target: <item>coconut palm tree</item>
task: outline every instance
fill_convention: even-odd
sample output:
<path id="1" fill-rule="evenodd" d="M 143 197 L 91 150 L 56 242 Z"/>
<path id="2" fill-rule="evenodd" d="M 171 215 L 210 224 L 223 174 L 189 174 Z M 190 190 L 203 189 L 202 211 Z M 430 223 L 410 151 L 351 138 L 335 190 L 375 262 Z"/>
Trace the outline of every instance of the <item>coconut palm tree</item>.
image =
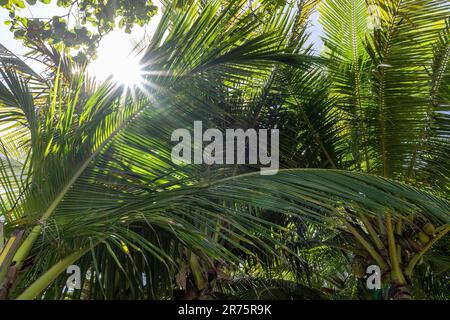
<path id="1" fill-rule="evenodd" d="M 449 13 L 450 7 L 447 1 L 324 1 L 320 9 L 325 32 L 326 55 L 330 60 L 329 68 L 332 94 L 337 100 L 337 107 L 342 113 L 341 121 L 346 129 L 343 133 L 349 143 L 351 165 L 349 169 L 395 179 L 425 189 L 432 189 L 436 195 L 448 196 L 448 107 L 448 95 Z M 436 231 L 433 220 L 413 219 L 413 225 L 405 224 L 403 217 L 391 222 L 391 213 L 387 211 L 385 222 L 381 224 L 373 219 L 360 218 L 360 224 L 365 226 L 375 248 L 391 267 L 390 277 L 399 291 L 391 294 L 407 297 L 415 266 L 429 248 L 449 231 L 447 225 Z M 419 246 L 410 241 L 418 238 Z"/>
<path id="2" fill-rule="evenodd" d="M 276 70 L 270 79 L 279 79 L 265 90 L 273 96 L 265 95 L 264 100 L 277 99 L 267 105 L 269 119 L 286 133 L 283 140 L 290 150 L 285 150 L 285 165 L 289 167 L 322 167 L 370 173 L 394 179 L 429 190 L 444 197 L 448 195 L 448 88 L 449 6 L 447 1 L 322 1 L 319 7 L 324 33 L 326 67 L 306 71 L 290 68 L 290 72 Z M 411 219 L 393 218 L 391 212 L 382 213 L 382 217 L 358 216 L 358 209 L 346 207 L 347 214 L 356 214 L 351 225 L 346 227 L 353 249 L 355 273 L 362 277 L 367 266 L 376 262 L 384 271 L 384 278 L 391 292 L 385 292 L 384 297 L 409 298 L 414 268 L 430 248 L 448 232 L 448 226 L 442 225 L 436 234 L 433 218 L 415 218 Z M 448 260 L 444 259 L 432 267 L 442 270 L 442 265 L 448 266 Z M 261 121 L 267 123 L 267 117 Z"/>
<path id="3" fill-rule="evenodd" d="M 431 272 L 415 268 L 424 256 L 424 267 L 444 266 L 440 277 L 433 271 L 433 287 L 428 286 L 426 297 L 438 297 L 446 292 L 444 281 L 449 265 L 444 253 L 448 248 L 449 214 L 448 189 L 448 114 L 444 112 L 448 101 L 449 8 L 445 1 L 385 1 L 331 0 L 320 3 L 327 50 L 318 58 L 308 43 L 308 19 L 319 1 L 305 0 L 275 7 L 271 1 L 256 3 L 237 1 L 166 2 L 160 23 L 142 53 L 143 79 L 140 85 L 130 89 L 110 81 L 97 85 L 81 67 L 56 51 L 41 46 L 38 53 L 53 62 L 46 78 L 36 74 L 14 55 L 2 49 L 0 92 L 1 149 L 0 167 L 2 222 L 0 265 L 0 298 L 80 299 L 171 298 L 205 299 L 221 297 L 290 297 L 303 298 L 364 297 L 366 293 L 355 293 L 355 288 L 362 288 L 361 273 L 369 263 L 381 267 L 386 291 L 383 298 L 405 299 L 429 281 Z M 178 128 L 191 128 L 194 120 L 200 120 L 211 128 L 280 127 L 281 163 L 283 169 L 271 176 L 260 176 L 257 166 L 182 165 L 171 162 L 171 133 Z M 82 271 L 80 290 L 68 290 L 66 269 L 75 263 Z M 364 22 L 375 20 L 373 27 Z"/>

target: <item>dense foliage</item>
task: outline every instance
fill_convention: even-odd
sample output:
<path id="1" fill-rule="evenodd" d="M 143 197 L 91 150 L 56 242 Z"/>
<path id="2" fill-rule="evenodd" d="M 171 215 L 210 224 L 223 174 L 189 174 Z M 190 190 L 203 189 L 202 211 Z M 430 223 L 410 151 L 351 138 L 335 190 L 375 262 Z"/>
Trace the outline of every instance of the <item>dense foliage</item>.
<path id="1" fill-rule="evenodd" d="M 141 85 L 131 89 L 110 82 L 96 83 L 85 74 L 85 66 L 48 47 L 46 61 L 53 61 L 52 72 L 40 76 L 5 48 L 1 49 L 0 84 L 0 204 L 3 218 L 0 263 L 1 298 L 38 299 L 171 299 L 251 298 L 340 299 L 449 299 L 450 255 L 449 149 L 450 129 L 450 7 L 447 0 L 301 0 L 294 2 L 228 0 L 164 2 L 162 18 L 142 53 L 141 64 L 145 72 Z M 258 165 L 175 165 L 171 160 L 171 132 L 178 128 L 191 128 L 195 119 L 212 128 L 280 128 L 281 171 L 273 176 L 259 175 Z M 320 56 L 312 50 L 309 20 L 317 8 L 324 30 L 324 50 Z M 368 265 L 378 265 L 382 272 L 382 290 L 368 290 L 363 276 Z M 67 290 L 65 268 L 75 263 L 82 269 L 82 290 Z"/>
<path id="2" fill-rule="evenodd" d="M 92 0 L 60 0 L 56 1 L 57 6 L 67 9 L 67 13 L 61 16 L 55 16 L 51 18 L 29 17 L 25 8 L 36 4 L 38 0 L 1 0 L 0 6 L 9 11 L 9 19 L 4 22 L 10 26 L 10 30 L 14 33 L 15 38 L 23 40 L 26 45 L 39 49 L 43 43 L 47 43 L 67 52 L 71 49 L 77 49 L 75 58 L 80 61 L 85 61 L 89 58 L 95 57 L 97 47 L 102 37 L 117 27 L 122 28 L 129 33 L 135 25 L 145 26 L 156 13 L 157 8 L 151 1 L 143 0 L 108 0 L 104 1 Z M 52 0 L 41 0 L 38 2 L 49 5 Z"/>

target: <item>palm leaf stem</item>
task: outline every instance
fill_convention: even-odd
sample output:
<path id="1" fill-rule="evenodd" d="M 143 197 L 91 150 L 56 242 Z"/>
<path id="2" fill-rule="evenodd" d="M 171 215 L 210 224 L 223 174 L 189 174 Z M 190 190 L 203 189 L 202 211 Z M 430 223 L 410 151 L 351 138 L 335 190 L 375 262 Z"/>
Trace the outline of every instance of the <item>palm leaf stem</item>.
<path id="1" fill-rule="evenodd" d="M 76 261 L 80 258 L 87 252 L 91 249 L 91 244 L 69 255 L 54 265 L 31 285 L 20 295 L 17 298 L 17 300 L 30 300 L 35 298 L 65 270 Z"/>
<path id="2" fill-rule="evenodd" d="M 436 236 L 413 257 L 405 270 L 405 274 L 409 277 L 411 278 L 412 277 L 412 273 L 414 268 L 417 263 L 422 257 L 436 242 L 447 234 L 450 230 L 450 225 L 446 225 L 441 228 L 437 229 L 437 233 Z"/>
<path id="3" fill-rule="evenodd" d="M 360 245 L 364 247 L 364 248 L 372 257 L 379 265 L 381 269 L 386 270 L 388 267 L 387 263 L 384 260 L 380 254 L 374 249 L 372 245 L 371 245 L 367 242 L 350 223 L 344 220 L 344 224 L 347 229 L 354 237 Z"/>
<path id="4" fill-rule="evenodd" d="M 397 251 L 397 246 L 395 242 L 394 231 L 393 229 L 392 216 L 389 210 L 386 214 L 386 227 L 388 243 L 389 253 L 391 264 L 391 268 L 392 278 L 397 281 L 401 284 L 406 284 L 406 281 L 400 267 L 399 257 Z"/>

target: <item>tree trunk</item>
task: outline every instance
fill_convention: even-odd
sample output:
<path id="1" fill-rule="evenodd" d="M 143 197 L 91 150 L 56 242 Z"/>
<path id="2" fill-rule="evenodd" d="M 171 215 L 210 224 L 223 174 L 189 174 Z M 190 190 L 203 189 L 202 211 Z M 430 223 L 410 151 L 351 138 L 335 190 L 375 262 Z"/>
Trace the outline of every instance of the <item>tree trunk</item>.
<path id="1" fill-rule="evenodd" d="M 412 299 L 411 294 L 411 289 L 409 284 L 402 284 L 398 282 L 392 282 L 389 291 L 389 299 L 392 300 L 410 300 Z"/>

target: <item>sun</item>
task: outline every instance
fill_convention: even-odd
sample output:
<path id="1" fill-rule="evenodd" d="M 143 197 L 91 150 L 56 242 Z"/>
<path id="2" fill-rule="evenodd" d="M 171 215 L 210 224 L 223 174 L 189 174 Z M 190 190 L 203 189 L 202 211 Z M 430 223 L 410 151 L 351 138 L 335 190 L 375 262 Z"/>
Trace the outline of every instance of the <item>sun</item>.
<path id="1" fill-rule="evenodd" d="M 139 60 L 135 57 L 130 57 L 127 59 L 121 60 L 111 67 L 111 73 L 115 82 L 129 88 L 133 88 L 139 86 L 143 81 L 143 71 L 142 67 L 139 62 Z"/>
<path id="2" fill-rule="evenodd" d="M 156 29 L 162 15 L 159 9 L 157 14 L 146 27 L 135 26 L 131 33 L 126 33 L 123 29 L 117 28 L 103 37 L 97 50 L 97 58 L 89 63 L 88 67 L 88 71 L 90 75 L 95 77 L 98 82 L 102 82 L 111 77 L 113 81 L 120 85 L 122 85 L 131 90 L 137 87 L 142 87 L 144 83 L 144 75 L 149 75 L 140 63 L 140 57 L 136 54 L 138 46 L 142 51 L 142 46 L 145 42 Z M 153 3 L 160 7 L 160 0 L 154 0 Z"/>
<path id="3" fill-rule="evenodd" d="M 135 53 L 134 47 L 130 40 L 130 36 L 121 30 L 116 30 L 105 36 L 98 49 L 97 59 L 91 62 L 88 67 L 90 75 L 94 76 L 97 81 L 104 81 L 109 78 L 118 84 L 131 89 L 140 86 L 143 81 L 143 69 L 140 63 L 140 59 Z"/>

